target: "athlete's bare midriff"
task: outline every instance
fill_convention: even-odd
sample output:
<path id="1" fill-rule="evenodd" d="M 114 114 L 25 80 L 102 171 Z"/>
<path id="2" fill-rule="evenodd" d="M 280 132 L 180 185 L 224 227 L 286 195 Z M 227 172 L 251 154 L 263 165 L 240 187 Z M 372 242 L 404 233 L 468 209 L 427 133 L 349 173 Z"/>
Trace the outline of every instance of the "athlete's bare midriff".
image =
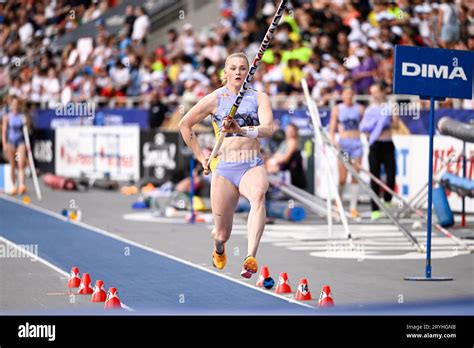
<path id="1" fill-rule="evenodd" d="M 360 132 L 357 130 L 348 130 L 350 131 L 344 130 L 344 128 L 342 125 L 338 124 L 338 129 L 339 137 L 342 138 L 359 138 L 360 136 Z"/>
<path id="2" fill-rule="evenodd" d="M 223 143 L 219 152 L 219 155 L 225 155 L 227 161 L 236 161 L 255 158 L 259 155 L 260 151 L 260 145 L 258 140 L 244 137 L 229 137 L 224 139 Z"/>

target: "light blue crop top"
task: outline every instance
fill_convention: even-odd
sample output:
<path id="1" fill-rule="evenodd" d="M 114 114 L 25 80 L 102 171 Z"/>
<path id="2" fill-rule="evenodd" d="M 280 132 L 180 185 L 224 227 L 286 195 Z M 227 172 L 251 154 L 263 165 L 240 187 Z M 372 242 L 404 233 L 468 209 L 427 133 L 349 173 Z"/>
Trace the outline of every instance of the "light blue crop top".
<path id="1" fill-rule="evenodd" d="M 254 90 L 250 89 L 247 90 L 241 103 L 234 117 L 234 118 L 240 127 L 253 126 L 261 125 L 258 118 L 258 92 Z M 225 117 L 227 117 L 230 112 L 232 106 L 235 101 L 236 95 L 230 91 L 225 85 L 214 92 L 217 94 L 218 102 L 216 113 L 211 115 L 213 128 L 217 138 L 222 128 L 222 122 Z M 239 134 L 234 134 L 228 133 L 225 137 L 236 136 L 244 136 Z"/>

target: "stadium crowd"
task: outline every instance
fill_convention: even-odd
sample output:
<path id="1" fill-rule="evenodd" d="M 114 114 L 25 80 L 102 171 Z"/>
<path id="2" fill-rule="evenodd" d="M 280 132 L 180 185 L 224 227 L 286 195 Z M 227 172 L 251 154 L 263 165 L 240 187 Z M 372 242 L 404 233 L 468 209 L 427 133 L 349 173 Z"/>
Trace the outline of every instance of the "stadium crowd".
<path id="1" fill-rule="evenodd" d="M 251 0 L 242 1 L 220 0 L 220 18 L 198 31 L 189 23 L 183 23 L 182 27 L 168 30 L 166 42 L 160 43 L 147 41 L 151 21 L 143 8 L 130 5 L 126 9 L 124 26 L 117 35 L 110 35 L 101 16 L 109 8 L 118 5 L 119 1 L 67 0 L 23 0 L 0 2 L 0 95 L 16 96 L 23 100 L 34 103 L 46 103 L 53 109 L 58 102 L 64 103 L 86 101 L 98 96 L 106 100 L 113 98 L 120 102 L 125 97 L 134 97 L 140 101 L 158 100 L 172 106 L 177 99 L 187 108 L 203 96 L 221 85 L 220 76 L 225 58 L 230 53 L 242 51 L 253 59 L 275 10 L 275 1 Z M 292 95 L 301 93 L 300 80 L 306 75 L 313 95 L 320 105 L 328 105 L 329 99 L 340 95 L 343 88 L 349 84 L 359 94 L 367 94 L 369 86 L 378 81 L 387 93 L 391 93 L 393 74 L 393 45 L 411 45 L 470 50 L 474 50 L 474 4 L 463 1 L 439 0 L 435 1 L 413 0 L 310 1 L 292 0 L 289 11 L 278 28 L 271 48 L 265 53 L 263 62 L 254 79 L 254 87 L 271 95 Z M 93 38 L 78 40 L 59 52 L 52 49 L 51 44 L 58 37 L 89 21 L 94 21 L 97 29 Z M 474 109 L 473 102 L 465 100 L 462 108 Z"/>

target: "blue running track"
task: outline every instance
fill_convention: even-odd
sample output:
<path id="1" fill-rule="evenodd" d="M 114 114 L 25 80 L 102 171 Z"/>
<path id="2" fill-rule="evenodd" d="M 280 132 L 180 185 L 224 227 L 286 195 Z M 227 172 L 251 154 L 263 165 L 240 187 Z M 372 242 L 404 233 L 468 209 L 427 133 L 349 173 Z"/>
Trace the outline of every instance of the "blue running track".
<path id="1" fill-rule="evenodd" d="M 104 281 L 106 290 L 111 286 L 117 287 L 120 298 L 126 305 L 140 312 L 158 314 L 316 314 L 314 309 L 295 304 L 236 282 L 178 261 L 97 232 L 89 228 L 74 224 L 8 200 L 0 199 L 0 235 L 16 244 L 37 244 L 39 256 L 68 273 L 73 265 L 79 267 L 80 271 L 90 273 L 93 284 L 97 278 Z M 129 256 L 125 256 L 127 248 L 129 248 Z M 184 298 L 184 303 L 179 303 Z"/>

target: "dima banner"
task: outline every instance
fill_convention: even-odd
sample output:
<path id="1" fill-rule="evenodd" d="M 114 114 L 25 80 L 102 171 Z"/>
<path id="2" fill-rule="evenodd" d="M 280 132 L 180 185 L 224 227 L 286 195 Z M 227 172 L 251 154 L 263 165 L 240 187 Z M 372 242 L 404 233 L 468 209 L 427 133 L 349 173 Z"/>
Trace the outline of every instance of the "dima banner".
<path id="1" fill-rule="evenodd" d="M 403 94 L 418 95 L 421 97 L 435 97 L 436 99 L 449 98 L 472 99 L 473 86 L 474 52 L 470 51 L 451 50 L 431 48 L 404 46 L 396 46 L 395 51 L 394 80 L 394 94 Z"/>

